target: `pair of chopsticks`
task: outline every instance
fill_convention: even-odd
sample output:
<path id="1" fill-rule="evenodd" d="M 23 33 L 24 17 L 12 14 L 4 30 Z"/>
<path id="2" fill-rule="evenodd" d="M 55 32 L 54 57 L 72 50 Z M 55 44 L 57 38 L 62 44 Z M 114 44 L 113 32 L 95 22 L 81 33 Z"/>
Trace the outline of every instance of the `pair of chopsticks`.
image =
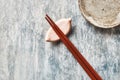
<path id="1" fill-rule="evenodd" d="M 46 13 L 46 16 L 45 17 L 48 22 L 56 33 L 60 38 L 61 40 L 72 54 L 79 63 L 89 76 L 92 80 L 102 80 L 102 79 L 98 74 L 93 68 L 81 54 L 78 50 L 72 43 L 64 34 L 55 23 Z"/>

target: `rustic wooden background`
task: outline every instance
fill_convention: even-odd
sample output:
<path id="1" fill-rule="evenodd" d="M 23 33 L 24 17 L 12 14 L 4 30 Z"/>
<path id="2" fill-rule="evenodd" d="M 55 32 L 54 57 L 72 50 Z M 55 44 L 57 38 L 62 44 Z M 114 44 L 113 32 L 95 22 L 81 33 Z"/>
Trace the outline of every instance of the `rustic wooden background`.
<path id="1" fill-rule="evenodd" d="M 82 53 L 82 54 L 102 77 L 105 80 L 119 80 L 120 76 L 120 28 L 119 26 L 115 28 L 109 29 L 103 29 L 95 27 L 86 21 L 82 16 L 79 10 L 78 1 L 79 0 L 0 0 L 0 80 L 90 80 L 90 79 L 81 67 L 66 48 L 63 44 L 62 42 L 53 43 L 45 42 L 44 38 L 46 33 L 50 26 L 44 18 L 46 13 L 55 21 L 62 18 L 67 18 L 71 17 L 72 19 L 72 30 L 69 36 L 68 37 Z"/>

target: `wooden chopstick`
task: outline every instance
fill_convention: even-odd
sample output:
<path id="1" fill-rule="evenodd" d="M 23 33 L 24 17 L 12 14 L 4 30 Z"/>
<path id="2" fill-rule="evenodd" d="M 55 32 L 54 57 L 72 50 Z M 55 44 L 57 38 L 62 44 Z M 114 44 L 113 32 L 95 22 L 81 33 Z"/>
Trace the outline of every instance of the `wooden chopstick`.
<path id="1" fill-rule="evenodd" d="M 98 74 L 93 68 L 81 54 L 78 50 L 72 43 L 64 34 L 53 21 L 47 14 L 45 18 L 46 18 L 46 19 L 49 23 L 53 29 L 60 38 L 61 40 L 69 50 L 75 58 L 83 68 L 92 80 L 102 80 L 102 79 Z"/>

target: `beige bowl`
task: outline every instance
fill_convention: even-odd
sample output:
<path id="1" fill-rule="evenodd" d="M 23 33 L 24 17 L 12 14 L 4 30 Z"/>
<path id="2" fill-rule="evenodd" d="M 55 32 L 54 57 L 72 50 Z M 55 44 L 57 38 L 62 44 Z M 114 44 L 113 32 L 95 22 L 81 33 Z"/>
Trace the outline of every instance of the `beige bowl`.
<path id="1" fill-rule="evenodd" d="M 120 0 L 78 0 L 80 9 L 82 14 L 83 14 L 83 15 L 89 22 L 98 27 L 105 28 L 110 28 L 120 25 Z"/>

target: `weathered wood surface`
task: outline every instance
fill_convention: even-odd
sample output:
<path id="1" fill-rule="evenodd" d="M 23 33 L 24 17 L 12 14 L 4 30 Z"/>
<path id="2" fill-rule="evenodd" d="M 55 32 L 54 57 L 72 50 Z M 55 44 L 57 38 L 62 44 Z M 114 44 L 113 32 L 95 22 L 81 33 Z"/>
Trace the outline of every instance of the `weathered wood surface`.
<path id="1" fill-rule="evenodd" d="M 103 29 L 97 28 L 92 25 L 85 20 L 82 16 L 79 10 L 78 4 L 78 0 L 0 0 L 0 80 L 90 80 L 90 79 L 81 67 L 76 61 L 71 54 L 66 48 L 63 44 L 62 42 L 54 43 L 48 43 L 44 41 L 46 31 L 47 31 L 50 26 L 44 18 L 46 13 L 50 15 L 51 16 L 53 20 L 57 20 L 61 18 L 66 18 L 71 17 L 72 19 L 72 29 L 71 33 L 68 37 L 82 53 L 82 54 L 102 77 L 105 80 L 119 80 L 120 76 L 120 27 L 118 27 L 110 29 Z"/>

